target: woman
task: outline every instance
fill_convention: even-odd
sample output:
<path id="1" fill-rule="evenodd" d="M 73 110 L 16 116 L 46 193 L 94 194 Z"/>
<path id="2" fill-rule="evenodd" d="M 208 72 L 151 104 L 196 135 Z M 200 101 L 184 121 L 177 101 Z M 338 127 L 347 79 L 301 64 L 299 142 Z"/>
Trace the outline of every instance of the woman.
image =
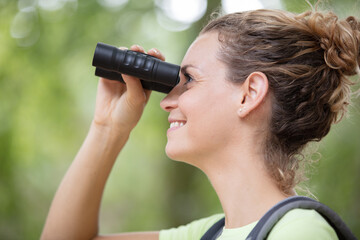
<path id="1" fill-rule="evenodd" d="M 188 50 L 181 65 L 181 81 L 160 103 L 161 107 L 169 113 L 170 128 L 167 132 L 166 154 L 172 159 L 189 163 L 199 168 L 207 175 L 218 195 L 225 214 L 225 228 L 219 239 L 244 239 L 264 213 L 274 205 L 289 196 L 295 195 L 294 188 L 301 179 L 301 151 L 309 141 L 318 141 L 328 133 L 332 123 L 339 121 L 345 112 L 349 101 L 351 83 L 346 76 L 359 74 L 360 22 L 352 17 L 340 21 L 333 13 L 308 12 L 298 15 L 278 10 L 259 10 L 227 15 L 211 21 L 203 30 Z M 53 201 L 42 235 L 44 239 L 199 239 L 211 225 L 221 218 L 223 213 L 196 221 L 184 227 L 156 232 L 121 234 L 109 236 L 98 236 L 98 217 L 101 198 L 105 183 L 116 158 L 126 142 L 131 131 L 135 127 L 150 96 L 150 92 L 142 89 L 139 79 L 124 75 L 126 85 L 100 78 L 98 89 L 95 114 L 88 136 L 63 180 Z M 270 234 L 268 239 L 337 239 L 335 232 L 325 220 L 313 210 L 291 210 L 281 219 Z M 164 60 L 164 56 L 153 48 L 147 53 Z M 132 46 L 132 50 L 144 52 L 140 46 Z"/>

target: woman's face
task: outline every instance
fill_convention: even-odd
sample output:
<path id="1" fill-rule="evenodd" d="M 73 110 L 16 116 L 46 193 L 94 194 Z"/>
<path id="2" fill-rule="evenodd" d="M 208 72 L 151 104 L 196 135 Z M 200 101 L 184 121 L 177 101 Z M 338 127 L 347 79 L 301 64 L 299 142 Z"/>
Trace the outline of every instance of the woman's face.
<path id="1" fill-rule="evenodd" d="M 237 111 L 239 107 L 239 94 L 240 88 L 226 79 L 226 66 L 217 59 L 217 53 L 219 49 L 218 34 L 213 32 L 200 35 L 193 43 L 188 50 L 181 65 L 181 70 L 180 83 L 164 98 L 160 104 L 163 109 L 169 112 L 169 117 L 170 127 L 167 133 L 168 141 L 166 147 L 166 152 L 169 157 L 175 160 L 185 161 L 194 165 L 199 165 L 195 162 L 200 159 L 207 158 L 225 149 L 234 138 L 238 121 Z"/>

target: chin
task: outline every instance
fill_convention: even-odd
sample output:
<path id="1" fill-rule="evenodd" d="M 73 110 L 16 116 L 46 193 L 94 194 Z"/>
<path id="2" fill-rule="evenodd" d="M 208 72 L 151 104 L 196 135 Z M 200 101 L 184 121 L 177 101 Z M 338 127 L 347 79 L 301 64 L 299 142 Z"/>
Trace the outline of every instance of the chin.
<path id="1" fill-rule="evenodd" d="M 181 154 L 175 147 L 175 149 L 170 146 L 168 145 L 170 144 L 167 144 L 165 150 L 167 156 L 171 159 L 177 161 L 181 161 L 180 158 Z"/>
<path id="2" fill-rule="evenodd" d="M 199 159 L 198 158 L 194 158 L 194 156 L 198 156 L 197 153 L 189 151 L 191 150 L 189 149 L 184 148 L 180 148 L 177 146 L 172 146 L 168 144 L 165 149 L 166 155 L 171 159 L 175 161 L 180 162 L 186 163 L 195 167 L 200 168 L 199 163 Z"/>
<path id="3" fill-rule="evenodd" d="M 171 159 L 175 161 L 186 162 L 187 162 L 186 159 L 190 158 L 187 150 L 181 147 L 172 145 L 168 143 L 166 146 L 165 151 L 167 156 Z"/>

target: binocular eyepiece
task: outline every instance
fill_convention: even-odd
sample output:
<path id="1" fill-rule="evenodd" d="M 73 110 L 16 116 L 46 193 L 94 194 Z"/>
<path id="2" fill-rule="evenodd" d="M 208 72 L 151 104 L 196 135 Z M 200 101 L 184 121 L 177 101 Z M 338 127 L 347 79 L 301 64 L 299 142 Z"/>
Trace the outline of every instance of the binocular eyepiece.
<path id="1" fill-rule="evenodd" d="M 180 80 L 179 76 L 180 66 L 165 62 L 150 55 L 130 50 L 122 50 L 112 46 L 102 43 L 98 43 L 95 50 L 92 65 L 96 67 L 95 74 L 97 76 L 107 78 L 107 79 L 120 81 L 124 83 L 121 74 L 127 74 L 139 78 L 144 89 L 152 90 L 164 93 L 168 93 L 178 84 Z"/>

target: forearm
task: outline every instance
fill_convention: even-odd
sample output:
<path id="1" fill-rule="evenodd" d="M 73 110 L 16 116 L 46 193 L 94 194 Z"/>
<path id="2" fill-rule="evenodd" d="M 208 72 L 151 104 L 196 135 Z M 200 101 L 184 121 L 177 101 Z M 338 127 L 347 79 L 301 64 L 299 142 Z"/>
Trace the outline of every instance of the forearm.
<path id="1" fill-rule="evenodd" d="M 93 123 L 84 142 L 75 159 L 68 170 L 60 185 L 52 203 L 42 235 L 42 239 L 90 239 L 94 237 L 98 234 L 98 219 L 99 211 L 102 195 L 106 181 L 109 175 L 118 154 L 127 141 L 129 135 L 129 131 L 124 131 L 119 137 L 112 134 L 111 129 L 105 128 L 100 128 Z"/>

